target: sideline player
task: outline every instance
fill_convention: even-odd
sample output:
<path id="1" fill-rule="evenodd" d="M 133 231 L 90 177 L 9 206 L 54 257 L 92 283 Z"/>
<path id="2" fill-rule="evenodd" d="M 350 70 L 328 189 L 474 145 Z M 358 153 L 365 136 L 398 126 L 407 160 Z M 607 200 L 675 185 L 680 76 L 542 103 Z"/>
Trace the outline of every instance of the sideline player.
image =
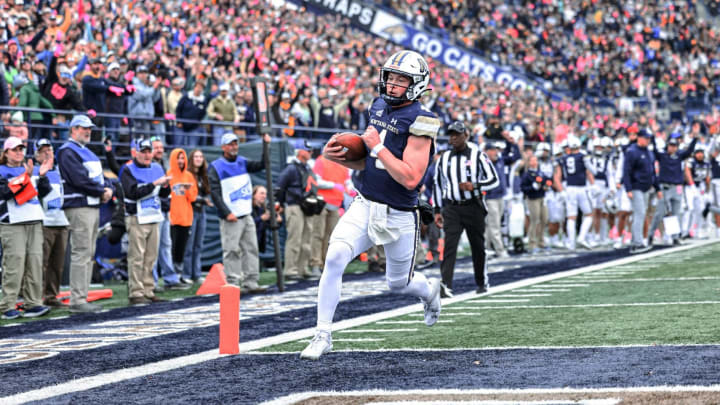
<path id="1" fill-rule="evenodd" d="M 565 196 L 567 215 L 567 248 L 575 251 L 576 243 L 576 223 L 579 208 L 582 219 L 580 233 L 577 238 L 577 243 L 588 249 L 592 249 L 592 246 L 586 238 L 592 224 L 592 214 L 588 192 L 587 183 L 594 184 L 593 169 L 589 162 L 589 158 L 580 152 L 581 141 L 572 134 L 568 139 L 568 147 L 572 152 L 560 158 L 560 164 L 556 169 L 553 183 L 559 188 L 559 192 L 563 192 L 561 181 L 564 175 L 567 180 L 567 185 L 565 189 Z"/>
<path id="2" fill-rule="evenodd" d="M 362 138 L 370 152 L 364 160 L 346 161 L 344 149 L 331 138 L 323 150 L 325 157 L 358 172 L 356 187 L 358 195 L 346 213 L 341 217 L 330 238 L 324 270 L 319 284 L 316 335 L 301 354 L 300 358 L 315 360 L 332 349 L 331 330 L 333 318 L 340 296 L 343 271 L 351 260 L 374 245 L 384 245 L 386 257 L 386 280 L 391 291 L 420 298 L 424 304 L 426 325 L 431 326 L 436 323 L 441 309 L 440 296 L 441 283 L 439 279 L 427 280 L 423 274 L 413 272 L 415 252 L 419 237 L 418 191 L 434 152 L 434 140 L 441 126 L 440 119 L 417 101 L 427 89 L 430 78 L 428 65 L 422 56 L 412 51 L 401 51 L 392 55 L 381 68 L 378 90 L 381 97 L 375 99 L 369 110 L 370 122 Z"/>

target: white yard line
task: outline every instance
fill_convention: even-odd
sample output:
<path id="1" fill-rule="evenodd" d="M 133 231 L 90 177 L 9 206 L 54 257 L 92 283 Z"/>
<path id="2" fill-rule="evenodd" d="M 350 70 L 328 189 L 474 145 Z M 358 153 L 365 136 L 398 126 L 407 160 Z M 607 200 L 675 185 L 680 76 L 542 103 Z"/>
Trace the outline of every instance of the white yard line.
<path id="1" fill-rule="evenodd" d="M 377 324 L 386 325 L 399 324 L 397 325 L 406 324 L 411 324 L 415 325 L 419 322 L 416 320 L 399 320 L 395 321 L 380 321 L 376 322 Z M 447 320 L 441 319 L 436 322 L 439 323 L 454 323 L 454 321 L 452 320 Z"/>
<path id="2" fill-rule="evenodd" d="M 531 289 L 522 289 L 516 290 L 514 291 L 521 292 L 528 292 L 532 293 L 539 292 L 568 292 L 572 290 L 568 289 L 554 289 L 546 288 L 548 289 L 537 288 L 533 288 Z"/>
<path id="3" fill-rule="evenodd" d="M 393 391 L 383 390 L 316 392 L 297 393 L 285 396 L 261 403 L 261 405 L 284 405 L 296 403 L 312 398 L 318 398 L 322 397 L 331 398 L 338 395 L 355 396 L 401 396 L 414 395 L 418 396 L 437 395 L 522 395 L 555 394 L 561 395 L 591 393 L 611 393 L 618 392 L 623 393 L 646 392 L 713 392 L 720 391 L 720 384 L 710 386 L 657 386 L 618 388 L 580 389 L 561 388 L 553 389 L 448 389 Z"/>
<path id="4" fill-rule="evenodd" d="M 688 277 L 666 278 L 629 278 L 607 279 L 587 279 L 583 281 L 590 283 L 605 283 L 628 282 L 644 282 L 667 281 L 701 281 L 716 280 L 720 280 L 720 277 L 715 277 L 710 276 L 706 277 Z"/>
<path id="5" fill-rule="evenodd" d="M 474 301 L 486 303 L 504 303 L 523 302 L 528 302 L 531 300 L 529 299 L 495 299 L 479 298 L 476 300 L 471 300 L 469 301 Z"/>
<path id="6" fill-rule="evenodd" d="M 396 329 L 356 329 L 336 331 L 339 333 L 384 333 L 407 332 L 416 332 L 419 330 L 416 328 L 400 328 Z"/>
<path id="7" fill-rule="evenodd" d="M 686 302 L 668 302 L 646 303 L 628 303 L 606 304 L 588 304 L 566 305 L 523 305 L 501 306 L 482 306 L 483 301 L 476 301 L 470 300 L 468 304 L 479 304 L 475 306 L 457 306 L 447 308 L 443 315 L 449 311 L 454 310 L 486 310 L 509 309 L 538 309 L 581 308 L 601 308 L 624 307 L 638 307 L 661 306 L 671 306 L 678 305 L 682 306 L 693 305 L 719 305 L 720 301 L 708 301 Z"/>
<path id="8" fill-rule="evenodd" d="M 120 369 L 98 375 L 76 379 L 62 383 L 0 398 L 0 403 L 5 405 L 41 400 L 74 392 L 84 391 L 98 387 L 213 360 L 221 357 L 216 349 L 125 369 Z M 713 239 L 689 245 L 655 251 L 571 270 L 527 279 L 490 288 L 486 295 L 513 290 L 567 277 L 641 261 L 658 256 L 695 249 L 699 247 L 716 243 Z M 420 303 L 400 308 L 341 321 L 334 324 L 333 329 L 338 330 L 346 329 L 414 313 L 420 311 Z M 314 328 L 308 328 L 239 344 L 240 352 L 244 353 L 276 345 L 309 338 L 314 335 Z M 468 292 L 443 301 L 445 305 L 465 301 L 479 297 L 475 292 Z"/>
<path id="9" fill-rule="evenodd" d="M 508 294 L 506 295 L 493 295 L 493 297 L 502 298 L 509 298 L 528 297 L 549 297 L 553 295 L 551 294 Z"/>

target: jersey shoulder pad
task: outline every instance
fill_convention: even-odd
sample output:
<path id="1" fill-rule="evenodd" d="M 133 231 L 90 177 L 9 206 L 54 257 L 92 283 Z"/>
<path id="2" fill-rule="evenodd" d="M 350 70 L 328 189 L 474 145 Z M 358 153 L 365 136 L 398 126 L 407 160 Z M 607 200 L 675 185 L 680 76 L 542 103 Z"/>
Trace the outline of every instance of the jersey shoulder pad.
<path id="1" fill-rule="evenodd" d="M 421 136 L 426 136 L 435 139 L 439 132 L 442 125 L 436 114 L 430 111 L 420 103 L 416 103 L 415 116 L 411 121 L 408 131 L 410 135 Z"/>

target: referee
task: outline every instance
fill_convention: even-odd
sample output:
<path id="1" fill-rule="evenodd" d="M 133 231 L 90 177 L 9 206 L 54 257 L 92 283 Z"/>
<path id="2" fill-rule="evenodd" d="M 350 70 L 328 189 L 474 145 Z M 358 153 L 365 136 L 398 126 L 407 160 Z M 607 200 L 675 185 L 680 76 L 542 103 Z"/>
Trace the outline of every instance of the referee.
<path id="1" fill-rule="evenodd" d="M 451 289 L 458 244 L 463 229 L 467 233 L 471 248 L 477 293 L 484 293 L 488 287 L 484 236 L 485 220 L 488 211 L 483 200 L 482 191 L 498 187 L 499 179 L 494 167 L 485 153 L 481 151 L 478 145 L 468 142 L 469 135 L 464 124 L 460 121 L 455 121 L 448 126 L 446 132 L 449 137 L 449 144 L 452 149 L 443 153 L 437 163 L 435 171 L 433 197 L 436 224 L 439 228 L 443 228 L 445 233 L 444 257 L 441 266 L 442 282 Z M 445 296 L 451 295 L 443 290 Z"/>

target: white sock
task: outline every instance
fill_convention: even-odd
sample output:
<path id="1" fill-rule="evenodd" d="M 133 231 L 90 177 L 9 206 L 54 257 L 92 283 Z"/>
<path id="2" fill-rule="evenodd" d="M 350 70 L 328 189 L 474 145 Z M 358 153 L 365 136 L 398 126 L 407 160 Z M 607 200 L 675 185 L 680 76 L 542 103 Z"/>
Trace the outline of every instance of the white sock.
<path id="1" fill-rule="evenodd" d="M 319 283 L 317 311 L 317 330 L 322 331 L 331 332 L 331 327 L 335 311 L 340 298 L 342 283 L 342 276 L 347 265 L 352 259 L 352 250 L 347 244 L 340 242 L 329 244 L 324 270 Z"/>
<path id="2" fill-rule="evenodd" d="M 576 237 L 576 219 L 568 219 L 567 222 L 567 236 L 568 242 L 574 246 L 575 241 Z"/>
<path id="3" fill-rule="evenodd" d="M 409 284 L 400 290 L 396 290 L 399 294 L 414 296 L 422 299 L 426 301 L 431 298 L 430 295 L 431 292 L 429 283 L 426 277 L 422 273 L 418 272 L 414 272 L 413 277 Z"/>
<path id="4" fill-rule="evenodd" d="M 601 218 L 600 230 L 599 239 L 600 241 L 604 241 L 608 239 L 609 235 L 609 224 L 607 219 L 605 218 Z"/>
<path id="5" fill-rule="evenodd" d="M 584 216 L 581 225 L 580 233 L 577 239 L 585 241 L 588 232 L 592 226 L 592 217 L 585 215 L 587 216 Z"/>

